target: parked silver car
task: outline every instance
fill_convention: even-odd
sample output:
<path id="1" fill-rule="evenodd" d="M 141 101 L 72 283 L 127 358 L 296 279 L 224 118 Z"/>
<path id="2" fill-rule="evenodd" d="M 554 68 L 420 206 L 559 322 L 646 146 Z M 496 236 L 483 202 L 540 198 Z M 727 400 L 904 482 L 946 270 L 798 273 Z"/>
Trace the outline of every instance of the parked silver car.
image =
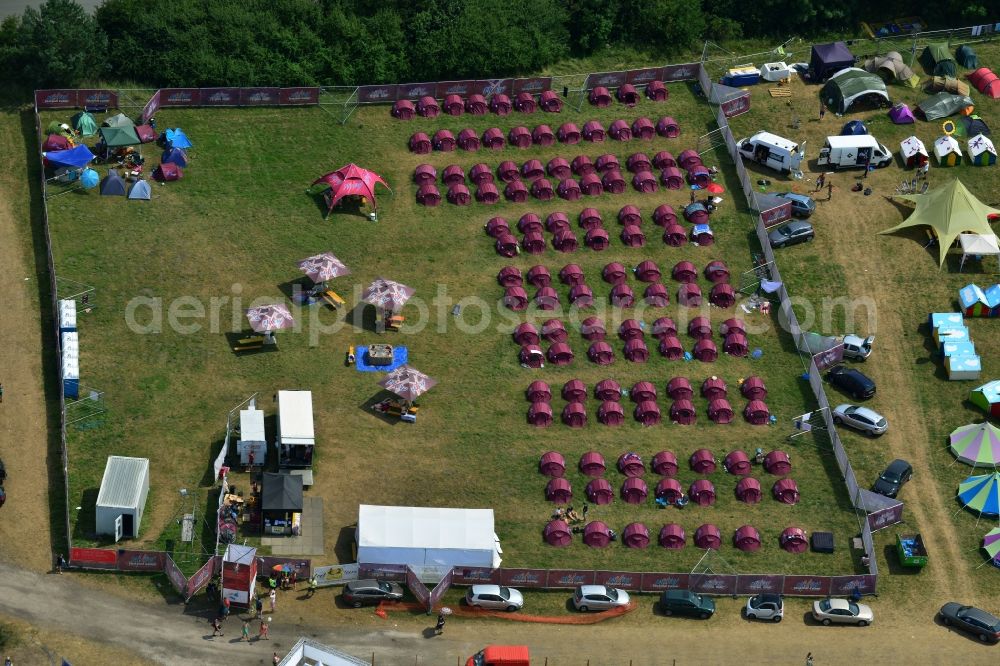
<path id="1" fill-rule="evenodd" d="M 839 598 L 829 598 L 813 602 L 812 617 L 826 626 L 834 623 L 845 624 L 854 624 L 860 626 L 867 626 L 873 622 L 873 612 L 869 606 L 862 604 L 858 604 L 848 600 Z"/>
<path id="2" fill-rule="evenodd" d="M 601 611 L 628 605 L 630 601 L 629 595 L 626 591 L 601 585 L 584 585 L 576 588 L 572 601 L 575 608 L 581 612 L 594 611 Z"/>
<path id="3" fill-rule="evenodd" d="M 885 417 L 869 408 L 850 404 L 840 404 L 833 411 L 833 417 L 835 424 L 844 425 L 863 432 L 871 436 L 880 436 L 888 430 L 888 423 Z"/>
<path id="4" fill-rule="evenodd" d="M 769 620 L 775 622 L 780 622 L 783 617 L 783 601 L 781 595 L 770 593 L 763 593 L 748 598 L 745 608 L 745 614 L 748 619 L 756 619 Z"/>
<path id="5" fill-rule="evenodd" d="M 496 585 L 473 585 L 466 594 L 466 601 L 469 606 L 512 612 L 519 610 L 523 607 L 523 596 L 517 589 Z"/>

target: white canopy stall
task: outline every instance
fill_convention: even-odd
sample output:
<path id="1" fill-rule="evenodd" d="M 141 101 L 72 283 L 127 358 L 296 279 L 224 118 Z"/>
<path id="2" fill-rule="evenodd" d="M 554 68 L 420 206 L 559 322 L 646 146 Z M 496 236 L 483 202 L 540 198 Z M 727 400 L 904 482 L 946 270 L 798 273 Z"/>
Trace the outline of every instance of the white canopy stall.
<path id="1" fill-rule="evenodd" d="M 241 464 L 245 466 L 249 464 L 249 455 L 253 451 L 254 459 L 254 465 L 264 465 L 266 457 L 266 442 L 264 424 L 264 414 L 262 410 L 257 409 L 252 401 L 249 408 L 240 411 L 240 434 L 237 443 L 237 453 Z"/>
<path id="2" fill-rule="evenodd" d="M 996 256 L 1000 261 L 1000 246 L 996 235 L 976 234 L 963 233 L 959 235 L 959 241 L 963 252 L 960 264 L 960 272 L 963 268 L 967 258 L 970 256 L 981 258 L 985 256 Z"/>

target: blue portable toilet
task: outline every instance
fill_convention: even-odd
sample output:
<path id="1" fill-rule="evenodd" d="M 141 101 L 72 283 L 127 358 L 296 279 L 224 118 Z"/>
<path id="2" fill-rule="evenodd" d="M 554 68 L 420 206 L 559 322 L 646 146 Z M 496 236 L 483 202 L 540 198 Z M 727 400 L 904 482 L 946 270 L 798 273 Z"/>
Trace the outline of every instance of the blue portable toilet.
<path id="1" fill-rule="evenodd" d="M 840 135 L 844 136 L 853 135 L 867 135 L 868 131 L 867 128 L 861 120 L 854 119 L 848 122 L 842 128 Z"/>

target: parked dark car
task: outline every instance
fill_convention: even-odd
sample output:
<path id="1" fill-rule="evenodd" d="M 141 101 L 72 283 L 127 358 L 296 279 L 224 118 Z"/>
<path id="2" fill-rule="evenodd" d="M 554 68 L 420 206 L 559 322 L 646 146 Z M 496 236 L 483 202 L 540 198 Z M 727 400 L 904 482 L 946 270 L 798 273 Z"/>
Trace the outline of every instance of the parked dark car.
<path id="1" fill-rule="evenodd" d="M 342 596 L 343 600 L 347 605 L 358 608 L 364 605 L 375 605 L 382 601 L 397 601 L 403 599 L 403 589 L 401 585 L 393 582 L 380 581 L 372 579 L 364 579 L 346 583 Z"/>
<path id="2" fill-rule="evenodd" d="M 814 231 L 812 225 L 804 221 L 796 220 L 781 225 L 769 232 L 768 237 L 770 244 L 772 248 L 779 248 L 800 243 L 812 241 L 814 237 Z"/>
<path id="3" fill-rule="evenodd" d="M 826 380 L 832 385 L 851 396 L 856 400 L 868 399 L 874 396 L 876 392 L 876 385 L 872 380 L 858 370 L 841 365 L 836 365 L 826 373 Z"/>
<path id="4" fill-rule="evenodd" d="M 901 459 L 897 459 L 892 461 L 882 473 L 873 485 L 872 491 L 894 499 L 901 488 L 912 476 L 912 466 L 906 461 Z"/>
<path id="5" fill-rule="evenodd" d="M 941 607 L 939 613 L 944 624 L 948 626 L 952 626 L 975 635 L 983 642 L 997 643 L 1000 639 L 1000 619 L 989 613 L 976 607 L 964 605 L 954 602 L 950 602 Z"/>
<path id="6" fill-rule="evenodd" d="M 712 616 L 716 609 L 714 600 L 706 596 L 697 594 L 688 590 L 666 590 L 661 595 L 659 602 L 659 608 L 664 615 L 686 615 L 706 619 Z"/>

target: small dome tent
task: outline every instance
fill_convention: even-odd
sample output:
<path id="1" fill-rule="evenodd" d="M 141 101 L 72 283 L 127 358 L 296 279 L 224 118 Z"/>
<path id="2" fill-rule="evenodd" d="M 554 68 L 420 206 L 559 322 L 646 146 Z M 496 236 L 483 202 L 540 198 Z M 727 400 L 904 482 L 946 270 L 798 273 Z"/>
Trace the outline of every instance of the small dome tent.
<path id="1" fill-rule="evenodd" d="M 413 180 L 416 185 L 421 186 L 427 184 L 432 184 L 436 182 L 437 178 L 437 171 L 431 164 L 420 164 L 415 168 Z"/>
<path id="2" fill-rule="evenodd" d="M 764 400 L 767 396 L 767 390 L 764 382 L 759 376 L 752 376 L 745 379 L 740 386 L 740 390 L 742 395 L 749 400 Z"/>
<path id="3" fill-rule="evenodd" d="M 658 537 L 658 541 L 661 547 L 666 549 L 677 550 L 683 549 L 686 543 L 686 536 L 682 527 L 676 523 L 669 523 L 662 527 Z"/>
<path id="4" fill-rule="evenodd" d="M 586 141 L 593 142 L 603 142 L 606 137 L 606 132 L 603 126 L 599 121 L 592 120 L 585 123 L 583 131 L 583 137 Z"/>
<path id="5" fill-rule="evenodd" d="M 626 271 L 623 265 L 616 262 L 606 264 L 602 271 L 602 277 L 604 281 L 613 285 L 620 284 L 626 281 L 627 277 Z"/>
<path id="6" fill-rule="evenodd" d="M 588 350 L 588 357 L 590 361 L 600 366 L 611 365 L 614 361 L 614 353 L 612 347 L 604 341 L 597 341 L 592 344 Z"/>
<path id="7" fill-rule="evenodd" d="M 702 362 L 714 362 L 718 356 L 718 352 L 716 344 L 711 339 L 701 339 L 696 342 L 692 350 L 693 357 Z"/>
<path id="8" fill-rule="evenodd" d="M 736 491 L 736 495 L 739 500 L 748 504 L 755 504 L 760 502 L 762 498 L 761 488 L 758 480 L 752 477 L 745 476 L 737 482 Z"/>
<path id="9" fill-rule="evenodd" d="M 780 534 L 779 541 L 781 547 L 788 552 L 797 554 L 805 552 L 808 548 L 808 544 L 805 532 L 801 528 L 795 527 L 788 527 Z"/>
<path id="10" fill-rule="evenodd" d="M 533 324 L 529 322 L 526 322 L 519 325 L 515 330 L 513 334 L 514 341 L 519 345 L 534 344 L 539 344 L 539 336 L 537 330 Z"/>
<path id="11" fill-rule="evenodd" d="M 736 476 L 748 476 L 751 472 L 751 463 L 749 458 L 745 451 L 741 450 L 734 450 L 729 453 L 724 460 L 723 465 L 727 472 Z"/>
<path id="12" fill-rule="evenodd" d="M 743 320 L 736 318 L 731 318 L 726 320 L 719 325 L 719 334 L 724 337 L 729 335 L 736 334 L 745 335 L 746 330 L 746 326 Z"/>
<path id="13" fill-rule="evenodd" d="M 695 423 L 696 419 L 696 412 L 691 401 L 684 399 L 674 401 L 671 406 L 670 415 L 671 421 L 680 425 L 691 425 Z"/>
<path id="14" fill-rule="evenodd" d="M 601 477 L 604 473 L 606 469 L 605 458 L 598 452 L 592 451 L 583 454 L 580 459 L 578 466 L 581 473 L 587 476 L 594 477 Z"/>
<path id="15" fill-rule="evenodd" d="M 684 494 L 680 482 L 674 478 L 664 478 L 659 481 L 655 489 L 655 498 L 664 500 L 669 504 L 674 504 Z"/>
<path id="16" fill-rule="evenodd" d="M 775 482 L 772 488 L 772 492 L 775 498 L 780 502 L 787 504 L 796 504 L 800 499 L 798 488 L 796 482 L 789 478 L 784 478 Z"/>
<path id="17" fill-rule="evenodd" d="M 634 522 L 627 525 L 624 529 L 622 535 L 622 542 L 626 547 L 633 548 L 646 548 L 649 544 L 649 529 L 642 523 Z"/>
<path id="18" fill-rule="evenodd" d="M 597 159 L 595 163 L 596 167 L 596 171 L 602 174 L 612 171 L 620 170 L 620 164 L 617 157 L 612 154 L 602 154 Z"/>
<path id="19" fill-rule="evenodd" d="M 652 329 L 652 336 L 657 339 L 661 340 L 666 337 L 676 337 L 677 331 L 676 325 L 672 319 L 668 317 L 660 317 L 653 322 Z"/>
<path id="20" fill-rule="evenodd" d="M 675 454 L 671 451 L 664 450 L 657 453 L 653 458 L 651 465 L 652 470 L 657 474 L 662 476 L 671 477 L 676 476 L 678 469 L 677 461 Z"/>
<path id="21" fill-rule="evenodd" d="M 701 387 L 700 392 L 703 397 L 709 400 L 714 400 L 727 397 L 728 390 L 725 381 L 715 375 L 705 379 Z"/>
<path id="22" fill-rule="evenodd" d="M 654 209 L 653 218 L 655 224 L 662 227 L 668 227 L 677 223 L 677 217 L 673 207 L 667 204 L 663 204 Z"/>
<path id="23" fill-rule="evenodd" d="M 538 427 L 547 427 L 551 425 L 553 416 L 551 407 L 548 403 L 542 402 L 531 403 L 528 410 L 527 419 L 529 424 Z"/>
<path id="24" fill-rule="evenodd" d="M 623 243 L 626 247 L 644 247 L 646 240 L 646 238 L 640 227 L 635 225 L 626 225 L 622 230 L 620 236 Z"/>
<path id="25" fill-rule="evenodd" d="M 645 401 L 637 404 L 634 410 L 634 416 L 637 422 L 645 426 L 659 425 L 661 418 L 661 414 L 658 405 L 652 401 Z"/>
<path id="26" fill-rule="evenodd" d="M 550 319 L 543 322 L 541 330 L 542 338 L 551 343 L 562 343 L 566 342 L 568 336 L 564 325 L 560 319 Z"/>
<path id="27" fill-rule="evenodd" d="M 567 178 L 572 175 L 570 165 L 568 161 L 561 157 L 557 157 L 550 159 L 546 166 L 546 171 L 549 176 L 555 179 L 561 180 Z"/>
<path id="28" fill-rule="evenodd" d="M 634 319 L 627 319 L 622 321 L 619 327 L 618 332 L 619 337 L 624 341 L 635 339 L 641 339 L 644 335 L 643 325 L 638 321 Z M 655 399 L 655 388 L 650 382 L 639 382 L 632 389 L 636 389 L 649 386 L 652 390 L 652 399 Z"/>
<path id="29" fill-rule="evenodd" d="M 487 103 L 485 97 L 480 94 L 471 94 L 465 102 L 465 111 L 472 115 L 485 115 L 487 112 Z"/>
<path id="30" fill-rule="evenodd" d="M 635 206 L 630 204 L 620 208 L 617 218 L 620 224 L 625 225 L 641 225 L 642 221 L 641 211 Z"/>
<path id="31" fill-rule="evenodd" d="M 564 547 L 570 545 L 572 538 L 571 530 L 566 522 L 562 520 L 552 520 L 545 527 L 543 533 L 543 538 L 547 544 L 556 547 Z"/>
<path id="32" fill-rule="evenodd" d="M 532 137 L 531 132 L 527 127 L 521 126 L 516 126 L 511 129 L 508 134 L 507 140 L 510 145 L 517 148 L 522 149 L 530 147 L 532 144 Z"/>
<path id="33" fill-rule="evenodd" d="M 480 150 L 481 144 L 480 139 L 476 131 L 470 128 L 461 129 L 457 139 L 458 147 L 465 151 L 472 152 Z"/>
<path id="34" fill-rule="evenodd" d="M 568 402 L 583 402 L 587 399 L 588 392 L 585 383 L 578 379 L 573 379 L 566 382 L 563 386 L 561 392 L 562 398 Z"/>
<path id="35" fill-rule="evenodd" d="M 544 381 L 536 380 L 531 383 L 526 390 L 526 398 L 531 402 L 550 402 L 552 398 L 551 390 L 548 384 Z M 546 453 L 543 457 L 543 462 L 547 459 L 544 457 L 550 455 Z M 557 473 L 551 476 L 559 476 Z M 549 452 L 551 455 L 555 452 Z M 560 454 L 554 454 L 558 456 Z"/>
<path id="36" fill-rule="evenodd" d="M 770 416 L 769 410 L 764 402 L 760 400 L 751 400 L 747 405 L 744 411 L 745 418 L 751 425 L 765 425 L 768 423 Z"/>
<path id="37" fill-rule="evenodd" d="M 667 383 L 667 394 L 674 400 L 690 400 L 693 396 L 693 390 L 690 381 L 685 377 L 674 377 Z"/>
<path id="38" fill-rule="evenodd" d="M 673 247 L 679 247 L 685 245 L 687 242 L 687 235 L 683 227 L 675 223 L 665 226 L 663 234 L 663 240 L 666 245 Z"/>
<path id="39" fill-rule="evenodd" d="M 537 105 L 535 98 L 531 93 L 525 92 L 521 92 L 515 97 L 514 108 L 521 113 L 533 113 L 536 111 Z"/>
<path id="40" fill-rule="evenodd" d="M 661 338 L 658 344 L 658 351 L 663 357 L 669 360 L 680 360 L 683 356 L 684 352 L 679 340 L 674 336 L 669 335 Z"/>
<path id="41" fill-rule="evenodd" d="M 455 137 L 449 130 L 441 129 L 434 134 L 432 141 L 433 146 L 435 150 L 443 152 L 449 152 L 454 151 L 457 145 Z"/>
<path id="42" fill-rule="evenodd" d="M 610 401 L 619 402 L 621 399 L 621 388 L 618 382 L 610 378 L 602 380 L 596 384 L 594 394 L 595 398 L 604 401 Z"/>
<path id="43" fill-rule="evenodd" d="M 610 92 L 606 87 L 599 86 L 591 90 L 589 97 L 590 103 L 598 108 L 606 108 L 611 105 L 612 99 Z"/>
<path id="44" fill-rule="evenodd" d="M 417 112 L 420 116 L 428 118 L 437 117 L 440 113 L 440 107 L 436 99 L 430 96 L 423 96 L 418 101 L 417 108 Z"/>
<path id="45" fill-rule="evenodd" d="M 506 146 L 506 142 L 503 132 L 498 128 L 495 127 L 485 130 L 482 136 L 481 141 L 482 146 L 490 150 L 501 150 Z"/>
<path id="46" fill-rule="evenodd" d="M 604 505 L 611 504 L 613 500 L 613 492 L 610 484 L 605 478 L 595 478 L 587 484 L 586 489 L 587 498 L 593 503 L 599 505 Z"/>
<path id="47" fill-rule="evenodd" d="M 721 545 L 721 533 L 718 527 L 713 524 L 703 524 L 697 528 L 694 537 L 694 542 L 697 547 L 701 549 L 713 549 L 718 550 Z"/>
<path id="48" fill-rule="evenodd" d="M 644 301 L 648 306 L 661 308 L 666 307 L 669 303 L 669 294 L 665 285 L 658 283 L 654 283 L 646 287 L 643 296 Z"/>
<path id="49" fill-rule="evenodd" d="M 588 546 L 596 548 L 603 548 L 609 545 L 611 540 L 611 531 L 606 524 L 600 521 L 593 521 L 584 526 L 583 538 L 583 542 Z"/>
<path id="50" fill-rule="evenodd" d="M 536 345 L 525 345 L 520 348 L 519 357 L 520 363 L 524 366 L 530 368 L 539 368 L 544 367 L 544 361 L 545 357 L 540 347 Z"/>
<path id="51" fill-rule="evenodd" d="M 766 454 L 764 461 L 764 468 L 768 473 L 779 476 L 784 476 L 790 473 L 792 469 L 789 457 L 786 453 L 780 450 L 775 450 Z"/>
<path id="52" fill-rule="evenodd" d="M 727 424 L 732 422 L 733 418 L 733 411 L 728 401 L 723 398 L 710 400 L 708 410 L 708 416 L 714 423 L 721 424 Z"/>
<path id="53" fill-rule="evenodd" d="M 683 283 L 689 283 L 697 281 L 697 270 L 693 263 L 686 261 L 680 261 L 674 265 L 671 274 L 674 280 Z"/>
<path id="54" fill-rule="evenodd" d="M 512 311 L 521 311 L 527 308 L 528 302 L 528 298 L 524 288 L 517 286 L 506 288 L 503 300 L 505 306 Z"/>
<path id="55" fill-rule="evenodd" d="M 464 206 L 470 204 L 472 199 L 470 191 L 465 185 L 460 183 L 449 187 L 446 196 L 448 202 L 454 205 Z"/>
<path id="56" fill-rule="evenodd" d="M 515 162 L 507 160 L 500 163 L 497 170 L 497 175 L 500 180 L 505 183 L 509 183 L 520 179 L 520 172 L 519 168 Z"/>
<path id="57" fill-rule="evenodd" d="M 714 456 L 710 450 L 706 449 L 698 449 L 690 456 L 689 463 L 692 470 L 699 474 L 710 474 L 715 472 L 716 468 L 716 464 Z"/>
<path id="58" fill-rule="evenodd" d="M 465 181 L 465 174 L 463 169 L 460 165 L 452 164 L 445 168 L 442 174 L 442 183 L 449 187 L 466 182 Z"/>
<path id="59" fill-rule="evenodd" d="M 624 501 L 629 504 L 640 504 L 644 502 L 648 495 L 648 488 L 643 479 L 636 477 L 629 477 L 624 482 L 621 488 L 621 496 Z"/>
<path id="60" fill-rule="evenodd" d="M 678 123 L 673 117 L 665 116 L 659 119 L 656 125 L 656 130 L 659 135 L 665 138 L 677 138 L 680 134 L 680 128 Z"/>
<path id="61" fill-rule="evenodd" d="M 660 151 L 654 155 L 652 162 L 653 167 L 657 169 L 665 169 L 669 167 L 676 167 L 676 161 L 672 153 L 665 151 Z"/>
<path id="62" fill-rule="evenodd" d="M 749 352 L 748 342 L 746 336 L 741 333 L 731 333 L 725 336 L 723 343 L 723 350 L 731 356 L 738 357 L 746 357 Z"/>
<path id="63" fill-rule="evenodd" d="M 757 529 L 749 525 L 744 525 L 737 529 L 734 535 L 734 543 L 735 547 L 744 552 L 754 552 L 760 549 L 761 544 L 760 535 Z"/>
<path id="64" fill-rule="evenodd" d="M 652 140 L 657 134 L 656 127 L 650 119 L 645 117 L 638 117 L 633 123 L 631 128 L 633 137 L 642 140 Z"/>
<path id="65" fill-rule="evenodd" d="M 714 485 L 708 479 L 698 479 L 691 484 L 689 488 L 688 495 L 691 501 L 700 506 L 710 506 L 714 504 L 716 500 L 716 495 Z"/>
<path id="66" fill-rule="evenodd" d="M 610 426 L 621 426 L 624 422 L 624 409 L 618 401 L 606 400 L 599 406 L 598 413 L 598 419 L 600 423 Z"/>
<path id="67" fill-rule="evenodd" d="M 581 334 L 584 339 L 593 342 L 599 342 L 604 340 L 606 335 L 606 329 L 603 321 L 596 317 L 590 317 L 581 322 Z"/>
<path id="68" fill-rule="evenodd" d="M 550 272 L 544 265 L 536 265 L 529 269 L 527 276 L 527 282 L 534 287 L 538 288 L 550 286 L 552 281 Z"/>
<path id="69" fill-rule="evenodd" d="M 626 83 L 619 87 L 616 92 L 616 97 L 619 102 L 628 106 L 635 106 L 639 101 L 639 97 L 638 93 L 633 85 Z"/>
<path id="70" fill-rule="evenodd" d="M 614 285 L 611 291 L 610 296 L 611 303 L 616 307 L 623 308 L 632 307 L 634 304 L 634 294 L 630 286 L 624 283 Z"/>
<path id="71" fill-rule="evenodd" d="M 636 173 L 643 171 L 650 171 L 652 168 L 652 163 L 646 154 L 641 152 L 631 154 L 626 161 L 626 167 L 629 172 Z"/>
<path id="72" fill-rule="evenodd" d="M 555 211 L 546 217 L 545 227 L 549 232 L 554 234 L 563 230 L 569 230 L 570 226 L 569 219 L 565 212 Z"/>
<path id="73" fill-rule="evenodd" d="M 645 91 L 647 98 L 656 102 L 662 102 L 667 100 L 669 96 L 668 90 L 662 81 L 655 80 L 646 85 Z"/>
<path id="74" fill-rule="evenodd" d="M 509 115 L 512 109 L 512 104 L 510 99 L 506 94 L 498 93 L 492 96 L 489 106 L 491 111 L 495 114 L 501 116 Z"/>
<path id="75" fill-rule="evenodd" d="M 572 500 L 572 490 L 570 482 L 564 478 L 552 478 L 548 483 L 545 490 L 546 500 L 558 504 L 566 504 Z"/>
<path id="76" fill-rule="evenodd" d="M 574 174 L 578 176 L 582 176 L 588 174 L 592 174 L 596 171 L 593 163 L 589 156 L 585 155 L 578 155 L 571 161 L 571 168 Z"/>
<path id="77" fill-rule="evenodd" d="M 712 304 L 721 308 L 729 308 L 735 306 L 735 292 L 730 284 L 726 283 L 717 283 L 712 288 L 709 295 L 709 299 Z"/>
<path id="78" fill-rule="evenodd" d="M 442 199 L 439 191 L 435 185 L 429 183 L 420 186 L 416 196 L 417 203 L 426 206 L 433 207 L 438 205 Z M 513 256 L 513 253 L 516 252 L 516 241 L 515 244 L 515 251 L 512 251 L 512 254 L 504 256 Z M 499 235 L 496 237 L 499 239 Z"/>
<path id="79" fill-rule="evenodd" d="M 585 426 L 587 418 L 584 406 L 580 403 L 569 403 L 563 408 L 562 417 L 563 423 L 572 428 L 580 428 Z"/>
<path id="80" fill-rule="evenodd" d="M 584 243 L 594 251 L 603 251 L 610 245 L 610 238 L 608 232 L 602 228 L 598 227 L 596 228 L 588 229 L 585 234 Z"/>
<path id="81" fill-rule="evenodd" d="M 486 183 L 494 184 L 494 177 L 490 166 L 484 163 L 477 163 L 470 169 L 469 176 L 470 180 L 478 186 L 480 186 Z"/>
<path id="82" fill-rule="evenodd" d="M 632 133 L 631 128 L 627 121 L 620 119 L 615 121 L 609 126 L 608 133 L 613 140 L 626 142 L 632 140 Z"/>
<path id="83" fill-rule="evenodd" d="M 700 286 L 694 283 L 682 283 L 679 287 L 677 301 L 679 305 L 690 307 L 697 307 L 701 305 L 702 301 L 702 294 Z"/>

